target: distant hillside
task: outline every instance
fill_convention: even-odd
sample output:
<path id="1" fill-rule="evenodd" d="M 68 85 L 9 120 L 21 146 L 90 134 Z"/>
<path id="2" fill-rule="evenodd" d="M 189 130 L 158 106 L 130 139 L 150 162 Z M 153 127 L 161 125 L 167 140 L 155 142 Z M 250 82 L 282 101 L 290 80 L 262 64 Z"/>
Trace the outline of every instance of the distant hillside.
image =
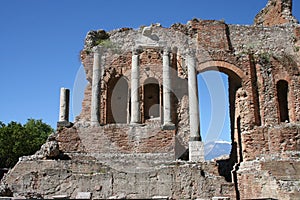
<path id="1" fill-rule="evenodd" d="M 205 160 L 210 160 L 219 157 L 223 155 L 229 155 L 231 150 L 231 143 L 227 141 L 210 141 L 212 142 L 205 143 L 204 149 L 205 155 Z"/>

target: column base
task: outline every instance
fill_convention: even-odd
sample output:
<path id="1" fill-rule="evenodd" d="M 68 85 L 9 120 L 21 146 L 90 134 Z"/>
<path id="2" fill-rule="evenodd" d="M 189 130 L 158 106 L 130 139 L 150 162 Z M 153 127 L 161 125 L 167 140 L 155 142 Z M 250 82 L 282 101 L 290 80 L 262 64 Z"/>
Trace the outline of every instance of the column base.
<path id="1" fill-rule="evenodd" d="M 189 161 L 192 162 L 203 162 L 205 161 L 204 156 L 204 143 L 201 141 L 189 141 Z"/>
<path id="2" fill-rule="evenodd" d="M 165 123 L 162 125 L 162 129 L 165 130 L 173 130 L 177 127 L 174 126 L 176 125 L 170 122 L 167 123 Z"/>
<path id="3" fill-rule="evenodd" d="M 65 127 L 69 128 L 73 126 L 73 123 L 68 121 L 61 121 L 57 122 L 57 127 Z"/>
<path id="4" fill-rule="evenodd" d="M 90 125 L 91 123 L 91 126 L 95 127 L 100 126 L 100 123 L 97 121 L 91 121 Z"/>
<path id="5" fill-rule="evenodd" d="M 139 126 L 142 127 L 140 126 L 145 126 L 145 124 L 133 122 L 132 122 L 128 125 L 131 127 L 135 127 Z"/>

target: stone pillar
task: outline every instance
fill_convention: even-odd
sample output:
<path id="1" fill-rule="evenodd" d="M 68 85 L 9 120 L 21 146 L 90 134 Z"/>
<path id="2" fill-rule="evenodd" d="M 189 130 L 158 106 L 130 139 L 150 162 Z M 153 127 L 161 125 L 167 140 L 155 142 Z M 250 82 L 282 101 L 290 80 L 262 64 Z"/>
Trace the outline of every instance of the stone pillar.
<path id="1" fill-rule="evenodd" d="M 65 88 L 61 88 L 60 91 L 60 103 L 59 118 L 59 122 L 68 122 L 69 120 L 69 93 L 70 95 L 69 89 Z"/>
<path id="2" fill-rule="evenodd" d="M 175 127 L 176 126 L 172 123 L 171 102 L 171 75 L 170 56 L 170 48 L 169 50 L 168 48 L 164 50 L 163 55 L 163 129 L 174 129 Z"/>
<path id="3" fill-rule="evenodd" d="M 99 125 L 100 119 L 100 100 L 101 80 L 101 52 L 102 48 L 98 46 L 97 46 L 93 48 L 94 56 L 93 68 L 92 83 L 92 90 L 91 109 L 91 122 L 95 125 Z"/>
<path id="4" fill-rule="evenodd" d="M 131 124 L 139 124 L 141 121 L 140 116 L 140 112 L 139 93 L 139 51 L 138 49 L 134 49 L 132 52 L 132 60 L 131 79 L 131 120 Z"/>
<path id="5" fill-rule="evenodd" d="M 200 161 L 204 161 L 204 146 L 202 141 L 201 140 L 200 131 L 200 127 L 198 99 L 198 88 L 197 81 L 196 64 L 196 60 L 194 55 L 192 54 L 193 55 L 188 55 L 187 59 L 188 71 L 188 83 L 189 105 L 189 113 L 190 131 L 189 152 L 189 161 L 196 162 Z"/>

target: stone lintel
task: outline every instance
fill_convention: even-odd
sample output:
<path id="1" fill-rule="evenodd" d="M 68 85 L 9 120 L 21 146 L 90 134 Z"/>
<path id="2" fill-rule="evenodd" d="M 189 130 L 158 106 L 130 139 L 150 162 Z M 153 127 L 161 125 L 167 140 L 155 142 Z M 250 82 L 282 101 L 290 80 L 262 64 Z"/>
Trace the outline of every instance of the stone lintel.
<path id="1" fill-rule="evenodd" d="M 162 51 L 166 48 L 167 43 L 163 41 L 162 42 L 152 43 L 144 43 L 140 41 L 136 41 L 134 49 L 138 49 L 142 51 L 146 49 L 156 49 Z"/>

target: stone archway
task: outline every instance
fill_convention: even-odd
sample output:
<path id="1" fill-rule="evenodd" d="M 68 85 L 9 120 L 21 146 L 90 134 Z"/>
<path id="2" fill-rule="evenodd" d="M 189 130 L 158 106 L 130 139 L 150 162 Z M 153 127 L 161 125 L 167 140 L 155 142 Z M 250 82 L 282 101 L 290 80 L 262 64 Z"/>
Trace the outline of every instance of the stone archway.
<path id="1" fill-rule="evenodd" d="M 201 73 L 207 71 L 212 71 L 210 70 L 222 72 L 228 76 L 229 95 L 230 119 L 231 127 L 232 141 L 234 141 L 234 136 L 235 122 L 237 118 L 237 115 L 235 109 L 236 94 L 238 89 L 242 87 L 243 83 L 246 81 L 246 77 L 243 71 L 239 68 L 232 64 L 222 61 L 209 61 L 198 65 L 197 69 L 197 73 Z"/>
<path id="2" fill-rule="evenodd" d="M 279 80 L 276 84 L 277 98 L 278 104 L 279 122 L 288 122 L 290 121 L 289 116 L 288 100 L 289 92 L 288 82 L 284 80 Z"/>
<path id="3" fill-rule="evenodd" d="M 156 118 L 160 117 L 160 89 L 159 82 L 154 78 L 147 78 L 144 83 L 143 88 L 144 94 L 143 92 L 144 102 L 144 120 L 153 119 L 151 118 Z"/>
<path id="4" fill-rule="evenodd" d="M 241 136 L 240 127 L 241 120 L 239 110 L 236 109 L 237 93 L 238 91 L 243 85 L 246 80 L 244 73 L 241 69 L 229 63 L 221 61 L 209 61 L 198 65 L 197 69 L 197 73 L 201 73 L 207 71 L 218 71 L 223 73 L 228 76 L 228 88 L 229 104 L 230 126 L 230 130 L 231 140 L 232 146 L 230 154 L 229 159 L 221 160 L 217 161 L 219 164 L 219 171 L 220 175 L 224 176 L 227 181 L 232 181 L 237 182 L 232 174 L 234 175 L 236 169 L 233 167 L 240 163 L 243 160 L 242 155 L 242 145 L 240 140 Z M 233 176 L 234 180 L 231 180 Z"/>
<path id="5" fill-rule="evenodd" d="M 110 79 L 107 85 L 107 106 L 106 113 L 107 119 L 106 123 L 108 124 L 117 123 L 127 123 L 128 115 L 128 82 L 124 76 L 120 76 L 122 77 L 114 77 Z"/>

